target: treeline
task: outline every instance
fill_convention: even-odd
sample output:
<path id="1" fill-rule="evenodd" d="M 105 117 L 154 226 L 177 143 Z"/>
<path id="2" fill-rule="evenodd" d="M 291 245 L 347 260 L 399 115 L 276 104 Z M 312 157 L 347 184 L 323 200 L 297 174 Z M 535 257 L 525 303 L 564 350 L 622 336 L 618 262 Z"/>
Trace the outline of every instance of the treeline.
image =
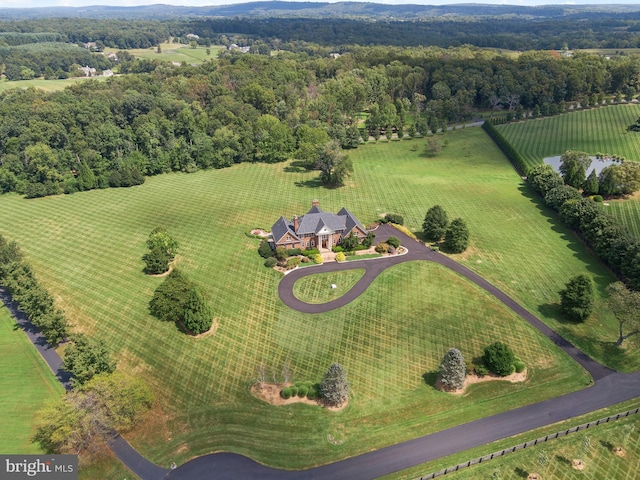
<path id="1" fill-rule="evenodd" d="M 282 51 L 276 56 L 228 52 L 217 61 L 195 66 L 177 67 L 156 61 L 126 59 L 120 67 L 129 72 L 149 72 L 109 78 L 106 82 L 84 82 L 52 94 L 34 90 L 4 92 L 0 96 L 0 192 L 16 191 L 34 197 L 99 188 L 136 185 L 144 181 L 144 176 L 173 171 L 191 172 L 208 168 L 221 168 L 246 161 L 278 162 L 293 158 L 312 166 L 317 165 L 325 145 L 334 139 L 342 148 L 357 148 L 361 141 L 395 133 L 401 138 L 405 132 L 412 136 L 438 130 L 450 122 L 470 119 L 478 109 L 508 112 L 511 117 L 523 116 L 523 112 L 563 112 L 569 102 L 589 102 L 592 97 L 634 98 L 640 66 L 633 58 L 604 59 L 583 53 L 567 59 L 548 52 L 527 52 L 515 57 L 470 47 L 443 49 L 435 48 L 354 47 L 336 59 Z"/>
<path id="2" fill-rule="evenodd" d="M 54 42 L 63 42 L 63 37 L 60 33 L 54 32 L 29 33 L 17 32 L 0 32 L 0 46 L 13 46 L 37 43 Z"/>
<path id="3" fill-rule="evenodd" d="M 30 265 L 26 263 L 18 246 L 15 242 L 8 242 L 0 234 L 0 285 L 6 287 L 22 311 L 26 313 L 34 325 L 39 328 L 49 344 L 56 346 L 68 336 L 66 318 L 61 310 L 55 307 L 53 298 L 43 286 L 38 282 Z"/>
<path id="4" fill-rule="evenodd" d="M 0 47 L 0 59 L 1 71 L 8 80 L 25 80 L 42 77 L 46 79 L 63 78 L 82 75 L 78 67 L 87 66 L 100 70 L 113 68 L 115 63 L 105 56 L 92 53 L 86 49 L 77 46 L 57 43 L 35 43 L 26 45 Z"/>

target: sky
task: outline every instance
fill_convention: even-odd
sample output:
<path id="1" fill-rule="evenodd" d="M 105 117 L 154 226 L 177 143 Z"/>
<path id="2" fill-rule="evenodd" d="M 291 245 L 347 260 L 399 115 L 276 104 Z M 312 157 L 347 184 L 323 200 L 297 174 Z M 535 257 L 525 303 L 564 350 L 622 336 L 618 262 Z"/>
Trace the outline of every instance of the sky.
<path id="1" fill-rule="evenodd" d="M 84 7 L 94 5 L 125 6 L 131 6 L 155 4 L 163 4 L 187 6 L 199 6 L 222 5 L 245 3 L 250 0 L 0 0 L 0 8 L 8 7 L 13 8 L 47 7 L 58 6 Z M 527 6 L 557 4 L 555 5 L 588 4 L 637 4 L 639 0 L 569 0 L 565 1 L 539 0 L 469 0 L 465 1 L 457 0 L 375 0 L 375 3 L 400 4 L 414 4 L 437 5 L 464 3 L 503 4 Z M 325 0 L 332 2 L 341 0 Z"/>

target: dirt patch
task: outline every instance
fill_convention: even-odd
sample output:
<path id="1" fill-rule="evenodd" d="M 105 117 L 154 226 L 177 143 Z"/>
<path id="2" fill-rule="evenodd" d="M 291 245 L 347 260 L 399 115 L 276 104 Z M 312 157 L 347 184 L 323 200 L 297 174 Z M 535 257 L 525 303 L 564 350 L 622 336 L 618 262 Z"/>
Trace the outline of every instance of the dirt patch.
<path id="1" fill-rule="evenodd" d="M 537 473 L 532 473 L 527 476 L 527 480 L 541 480 L 541 476 Z"/>
<path id="2" fill-rule="evenodd" d="M 572 463 L 572 467 L 577 470 L 581 471 L 585 469 L 586 465 L 583 460 L 578 459 L 574 459 L 571 463 Z"/>
<path id="3" fill-rule="evenodd" d="M 204 338 L 213 334 L 217 329 L 219 324 L 216 317 L 212 320 L 212 325 L 209 330 L 200 334 L 194 334 L 189 331 L 184 324 L 182 320 L 178 322 L 180 329 L 190 337 L 194 339 L 199 339 Z"/>
<path id="4" fill-rule="evenodd" d="M 296 403 L 319 406 L 327 409 L 331 411 L 341 411 L 348 405 L 348 401 L 338 407 L 325 405 L 321 400 L 312 400 L 305 397 L 297 397 L 297 396 L 287 399 L 281 398 L 280 391 L 284 388 L 292 385 L 291 383 L 279 384 L 264 383 L 261 388 L 259 382 L 251 386 L 250 391 L 253 396 L 269 404 L 277 406 L 288 405 Z"/>
<path id="5" fill-rule="evenodd" d="M 250 232 L 251 235 L 257 235 L 263 237 L 268 237 L 269 233 L 263 229 L 258 228 L 256 229 L 252 229 Z"/>
<path id="6" fill-rule="evenodd" d="M 482 376 L 471 374 L 467 375 L 465 381 L 464 386 L 460 389 L 456 390 L 452 390 L 441 384 L 439 379 L 436 381 L 435 388 L 439 390 L 458 395 L 464 394 L 467 387 L 472 384 L 481 383 L 491 381 L 506 381 L 512 383 L 517 383 L 525 381 L 527 377 L 527 368 L 522 373 L 514 373 L 510 375 L 502 377 L 494 374 L 490 374 Z"/>
<path id="7" fill-rule="evenodd" d="M 622 457 L 624 457 L 626 453 L 624 449 L 620 447 L 616 447 L 613 449 L 613 453 L 617 456 Z"/>

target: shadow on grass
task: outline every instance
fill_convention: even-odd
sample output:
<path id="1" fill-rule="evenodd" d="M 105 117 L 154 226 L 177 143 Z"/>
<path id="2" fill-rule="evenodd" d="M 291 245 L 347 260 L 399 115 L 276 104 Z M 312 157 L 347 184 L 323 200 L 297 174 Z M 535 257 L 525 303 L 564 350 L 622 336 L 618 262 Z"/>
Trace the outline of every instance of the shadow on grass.
<path id="1" fill-rule="evenodd" d="M 556 455 L 555 457 L 558 462 L 565 465 L 570 466 L 572 466 L 572 461 L 567 458 L 561 455 Z"/>
<path id="2" fill-rule="evenodd" d="M 430 386 L 434 388 L 435 388 L 435 384 L 438 376 L 438 371 L 433 371 L 435 372 L 425 372 L 422 376 L 423 379 L 426 385 Z"/>
<path id="3" fill-rule="evenodd" d="M 524 479 L 528 478 L 529 475 L 530 474 L 526 471 L 521 467 L 515 467 L 514 471 L 515 475 L 519 478 L 524 478 Z"/>
<path id="4" fill-rule="evenodd" d="M 308 188 L 317 188 L 324 187 L 320 178 L 316 178 L 314 179 L 294 182 L 295 187 Z"/>
<path id="5" fill-rule="evenodd" d="M 600 440 L 599 442 L 601 446 L 605 448 L 608 451 L 613 451 L 614 449 L 614 445 L 608 441 L 604 440 Z"/>
<path id="6" fill-rule="evenodd" d="M 291 173 L 303 173 L 309 171 L 303 161 L 294 161 L 284 168 L 284 172 Z"/>

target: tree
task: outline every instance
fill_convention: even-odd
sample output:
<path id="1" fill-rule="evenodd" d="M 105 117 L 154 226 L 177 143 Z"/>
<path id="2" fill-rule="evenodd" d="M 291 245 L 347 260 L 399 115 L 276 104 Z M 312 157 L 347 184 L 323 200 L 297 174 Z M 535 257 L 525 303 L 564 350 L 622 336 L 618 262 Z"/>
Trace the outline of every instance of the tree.
<path id="1" fill-rule="evenodd" d="M 465 251 L 469 244 L 469 231 L 464 219 L 458 218 L 453 220 L 446 230 L 443 245 L 445 249 L 452 253 L 461 253 Z"/>
<path id="2" fill-rule="evenodd" d="M 619 325 L 619 335 L 615 345 L 619 346 L 622 345 L 623 341 L 629 338 L 640 334 L 640 292 L 632 291 L 628 289 L 622 282 L 616 282 L 607 286 L 607 292 L 609 296 L 607 300 L 607 304 L 613 313 L 617 320 Z"/>
<path id="3" fill-rule="evenodd" d="M 337 406 L 341 406 L 344 402 L 348 400 L 349 392 L 349 384 L 346 372 L 340 363 L 333 363 L 326 372 L 320 385 L 320 392 L 323 399 L 330 405 Z"/>
<path id="4" fill-rule="evenodd" d="M 351 161 L 348 156 L 344 154 L 338 142 L 334 140 L 325 144 L 318 157 L 317 166 L 321 172 L 320 176 L 323 184 L 331 186 L 340 186 L 344 184 L 344 180 L 353 173 L 353 167 Z"/>
<path id="5" fill-rule="evenodd" d="M 425 152 L 428 157 L 435 157 L 440 152 L 441 148 L 441 146 L 438 138 L 434 137 L 430 137 L 425 147 Z"/>
<path id="6" fill-rule="evenodd" d="M 150 302 L 150 313 L 157 318 L 164 321 L 177 321 L 182 320 L 189 294 L 194 285 L 184 274 L 175 268 L 166 278 L 162 284 L 157 287 Z"/>
<path id="7" fill-rule="evenodd" d="M 574 321 L 585 321 L 593 311 L 595 299 L 595 290 L 593 280 L 589 275 L 584 274 L 580 274 L 571 278 L 563 290 L 559 292 L 561 299 L 561 310 L 565 316 Z"/>
<path id="8" fill-rule="evenodd" d="M 345 251 L 352 251 L 356 249 L 356 248 L 359 244 L 359 239 L 352 232 L 342 241 L 342 246 Z"/>
<path id="9" fill-rule="evenodd" d="M 190 331 L 195 334 L 200 334 L 206 332 L 211 328 L 213 320 L 213 311 L 200 292 L 198 288 L 192 288 L 189 293 L 189 297 L 186 303 L 184 315 L 184 326 Z"/>
<path id="10" fill-rule="evenodd" d="M 259 117 L 256 122 L 255 131 L 255 137 L 256 159 L 268 163 L 272 163 L 281 162 L 287 160 L 293 152 L 295 145 L 295 140 L 289 126 L 270 114 L 266 114 Z"/>
<path id="11" fill-rule="evenodd" d="M 560 158 L 560 172 L 565 183 L 575 188 L 581 188 L 585 180 L 587 170 L 591 164 L 591 158 L 588 153 L 575 151 L 571 150 L 567 150 Z"/>
<path id="12" fill-rule="evenodd" d="M 165 250 L 159 247 L 155 247 L 142 257 L 142 258 L 145 263 L 145 267 L 144 271 L 148 274 L 161 274 L 165 272 L 169 269 L 169 263 L 170 259 Z"/>
<path id="13" fill-rule="evenodd" d="M 582 198 L 582 196 L 576 188 L 568 185 L 563 185 L 558 187 L 553 188 L 547 192 L 544 198 L 545 203 L 557 211 L 559 211 L 560 207 L 566 202 L 570 200 L 578 200 Z"/>
<path id="14" fill-rule="evenodd" d="M 435 205 L 428 210 L 427 212 L 422 226 L 423 228 L 424 237 L 428 240 L 439 242 L 446 232 L 448 225 L 448 217 L 446 211 L 439 205 Z"/>
<path id="15" fill-rule="evenodd" d="M 599 193 L 599 188 L 598 177 L 594 168 L 586 179 L 583 185 L 583 193 L 586 195 L 595 195 Z"/>
<path id="16" fill-rule="evenodd" d="M 141 379 L 127 377 L 120 373 L 103 373 L 97 375 L 79 389 L 71 391 L 53 403 L 46 406 L 39 412 L 34 439 L 48 453 L 65 454 L 77 454 L 88 449 L 92 449 L 98 452 L 104 447 L 98 440 L 105 442 L 114 436 L 117 431 L 123 432 L 135 426 L 143 412 L 149 409 L 153 401 L 152 392 Z"/>
<path id="17" fill-rule="evenodd" d="M 536 191 L 544 197 L 550 189 L 563 185 L 562 177 L 557 173 L 555 171 L 551 165 L 545 164 L 535 165 L 529 172 L 528 177 L 529 182 L 534 189 Z"/>
<path id="18" fill-rule="evenodd" d="M 452 390 L 456 390 L 461 389 L 464 385 L 466 374 L 466 365 L 463 356 L 459 350 L 455 348 L 451 348 L 445 355 L 440 365 L 439 376 L 440 382 L 448 388 Z"/>
<path id="19" fill-rule="evenodd" d="M 167 232 L 163 227 L 157 227 L 151 232 L 147 241 L 147 245 L 150 250 L 157 248 L 161 249 L 166 254 L 169 259 L 173 259 L 177 253 L 178 244 Z"/>
<path id="20" fill-rule="evenodd" d="M 492 372 L 502 376 L 510 375 L 515 370 L 514 366 L 515 356 L 509 346 L 501 342 L 496 342 L 484 348 L 483 362 L 486 367 Z"/>
<path id="21" fill-rule="evenodd" d="M 397 249 L 401 244 L 401 242 L 398 238 L 394 236 L 390 236 L 387 240 L 386 243 L 393 247 Z"/>
<path id="22" fill-rule="evenodd" d="M 76 334 L 72 340 L 73 343 L 66 348 L 64 354 L 63 369 L 72 374 L 72 378 L 71 382 L 76 386 L 82 385 L 93 378 L 96 375 L 102 373 L 112 373 L 116 367 L 116 361 L 111 359 L 110 353 L 103 342 L 98 339 L 92 339 L 80 334 Z"/>
<path id="23" fill-rule="evenodd" d="M 275 253 L 271 246 L 269 242 L 265 240 L 262 240 L 259 246 L 258 251 L 259 255 L 262 257 L 266 259 L 267 258 L 274 257 Z"/>
<path id="24" fill-rule="evenodd" d="M 626 161 L 606 167 L 600 172 L 600 186 L 602 193 L 612 195 L 630 195 L 640 189 L 640 166 L 639 162 Z"/>

